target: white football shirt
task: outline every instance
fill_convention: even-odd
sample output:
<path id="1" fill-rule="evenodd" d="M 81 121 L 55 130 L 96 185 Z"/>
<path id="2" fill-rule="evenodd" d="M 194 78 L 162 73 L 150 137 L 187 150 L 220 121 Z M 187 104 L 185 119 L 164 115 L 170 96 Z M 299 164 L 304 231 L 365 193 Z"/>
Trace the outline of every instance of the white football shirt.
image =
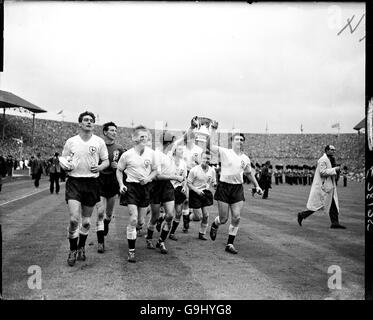
<path id="1" fill-rule="evenodd" d="M 108 159 L 108 151 L 104 140 L 101 138 L 93 134 L 89 140 L 85 141 L 78 135 L 72 137 L 67 140 L 65 144 L 63 149 L 62 156 L 71 156 L 73 159 L 73 161 L 76 165 L 74 169 L 69 172 L 69 176 L 76 177 L 93 177 L 95 178 L 99 176 L 99 173 L 94 173 L 90 171 L 92 165 L 98 165 L 99 161 L 104 161 Z"/>
<path id="2" fill-rule="evenodd" d="M 239 155 L 235 153 L 233 149 L 229 149 L 221 147 L 218 147 L 220 156 L 221 166 L 221 172 L 220 181 L 232 184 L 243 184 L 243 171 L 251 172 L 251 167 L 250 160 L 248 156 L 242 153 Z"/>
<path id="3" fill-rule="evenodd" d="M 176 159 L 174 159 L 174 168 L 175 170 L 174 175 L 180 176 L 186 178 L 187 174 L 187 167 L 186 163 L 183 159 L 179 159 L 179 163 L 177 165 L 176 163 Z M 183 185 L 182 184 L 182 183 L 178 181 L 174 180 L 171 180 L 172 185 L 173 183 L 174 188 L 176 188 Z"/>
<path id="4" fill-rule="evenodd" d="M 118 162 L 117 167 L 120 170 L 125 172 L 127 176 L 126 182 L 132 182 L 139 183 L 143 180 L 148 177 L 153 170 L 157 169 L 158 166 L 155 154 L 155 151 L 148 147 L 146 147 L 141 155 L 133 148 L 130 149 L 122 154 Z"/>
<path id="5" fill-rule="evenodd" d="M 216 183 L 216 175 L 215 170 L 211 167 L 209 165 L 207 172 L 203 170 L 202 166 L 201 165 L 197 165 L 190 170 L 188 177 L 188 182 L 198 189 L 201 190 L 210 189 L 211 185 Z"/>

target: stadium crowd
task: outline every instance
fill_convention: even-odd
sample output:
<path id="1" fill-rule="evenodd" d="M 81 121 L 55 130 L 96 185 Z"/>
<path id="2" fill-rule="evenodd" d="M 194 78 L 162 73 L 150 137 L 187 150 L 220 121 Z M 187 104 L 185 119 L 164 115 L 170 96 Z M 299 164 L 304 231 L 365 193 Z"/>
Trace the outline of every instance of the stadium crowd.
<path id="1" fill-rule="evenodd" d="M 310 176 L 319 156 L 324 152 L 319 147 L 330 143 L 334 144 L 339 151 L 337 162 L 343 167 L 347 166 L 348 170 L 347 176 L 349 180 L 354 180 L 360 182 L 364 180 L 365 149 L 364 135 L 349 134 L 258 134 L 247 133 L 244 145 L 244 149 L 256 167 L 262 167 L 267 160 L 275 166 L 271 168 L 271 179 L 276 183 L 295 181 L 291 176 L 298 176 L 300 181 L 305 176 Z M 35 119 L 34 144 L 32 144 L 32 119 L 27 117 L 7 115 L 5 123 L 5 139 L 0 142 L 0 156 L 8 161 L 7 168 L 12 166 L 14 170 L 30 167 L 30 159 L 39 153 L 44 163 L 43 168 L 43 173 L 48 176 L 48 161 L 55 153 L 62 151 L 66 136 L 76 135 L 79 129 L 78 123 L 39 119 Z M 118 127 L 117 138 L 125 148 L 129 148 L 131 144 L 131 128 Z M 96 123 L 96 131 L 99 136 L 103 127 Z M 15 139 L 22 139 L 22 145 Z M 219 168 L 217 160 L 214 167 Z M 278 172 L 282 172 L 282 181 Z M 2 133 L 2 123 L 0 129 Z M 151 130 L 153 135 L 155 130 Z"/>

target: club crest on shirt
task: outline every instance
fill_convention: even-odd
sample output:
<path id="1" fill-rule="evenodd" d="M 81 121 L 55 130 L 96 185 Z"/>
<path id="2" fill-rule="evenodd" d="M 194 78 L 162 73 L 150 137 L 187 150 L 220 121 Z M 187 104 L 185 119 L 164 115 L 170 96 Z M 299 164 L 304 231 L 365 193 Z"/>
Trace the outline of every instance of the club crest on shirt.
<path id="1" fill-rule="evenodd" d="M 89 153 L 93 155 L 94 154 L 97 152 L 97 148 L 94 146 L 90 146 L 89 149 Z"/>
<path id="2" fill-rule="evenodd" d="M 119 152 L 120 154 L 119 150 L 114 150 L 113 153 L 113 161 L 117 161 L 119 157 Z"/>
<path id="3" fill-rule="evenodd" d="M 245 169 L 246 165 L 246 164 L 242 159 L 241 164 L 241 168 L 244 169 Z"/>
<path id="4" fill-rule="evenodd" d="M 148 168 L 149 167 L 151 162 L 150 161 L 149 159 L 145 159 L 144 162 L 145 169 L 146 168 Z"/>

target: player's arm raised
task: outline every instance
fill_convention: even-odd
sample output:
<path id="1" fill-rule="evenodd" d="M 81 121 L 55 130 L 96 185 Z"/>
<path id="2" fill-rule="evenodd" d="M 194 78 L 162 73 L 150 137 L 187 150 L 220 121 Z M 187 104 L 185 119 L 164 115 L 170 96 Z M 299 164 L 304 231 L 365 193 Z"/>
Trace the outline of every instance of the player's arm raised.
<path id="1" fill-rule="evenodd" d="M 217 121 L 213 121 L 211 125 L 211 128 L 210 135 L 207 140 L 207 147 L 209 151 L 213 153 L 217 153 L 219 150 L 219 146 L 217 134 L 218 123 Z"/>
<path id="2" fill-rule="evenodd" d="M 170 152 L 172 154 L 174 153 L 178 145 L 182 144 L 186 144 L 186 142 L 188 138 L 195 128 L 198 127 L 198 121 L 195 119 L 198 117 L 194 117 L 191 121 L 191 125 L 181 137 L 173 142 Z"/>

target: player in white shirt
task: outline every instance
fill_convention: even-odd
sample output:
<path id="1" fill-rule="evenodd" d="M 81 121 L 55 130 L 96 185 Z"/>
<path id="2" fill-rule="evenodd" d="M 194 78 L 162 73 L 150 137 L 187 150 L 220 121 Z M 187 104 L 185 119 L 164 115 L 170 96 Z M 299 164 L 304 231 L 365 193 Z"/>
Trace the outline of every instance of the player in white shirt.
<path id="1" fill-rule="evenodd" d="M 203 150 L 200 146 L 196 145 L 196 135 L 194 130 L 198 125 L 192 121 L 191 125 L 181 138 L 175 141 L 175 145 L 185 145 L 183 154 L 183 158 L 186 163 L 187 167 L 187 176 L 190 170 L 201 162 L 201 157 Z M 189 190 L 187 187 L 186 194 L 187 199 L 182 210 L 183 220 L 183 232 L 188 232 L 189 224 L 188 215 L 194 211 L 189 208 L 188 204 L 189 200 L 188 201 L 189 195 Z"/>
<path id="2" fill-rule="evenodd" d="M 177 180 L 171 180 L 171 184 L 172 183 L 175 190 L 175 215 L 169 236 L 170 239 L 177 241 L 177 237 L 175 235 L 176 231 L 181 219 L 183 211 L 188 212 L 189 209 L 186 195 L 187 193 L 187 167 L 186 163 L 183 158 L 184 150 L 184 145 L 175 145 L 175 150 L 172 152 L 175 165 L 175 174 L 185 179 L 181 182 Z"/>
<path id="3" fill-rule="evenodd" d="M 70 223 L 68 229 L 68 237 L 70 244 L 70 252 L 67 260 L 69 265 L 73 266 L 77 260 L 86 260 L 85 249 L 85 244 L 90 228 L 90 220 L 95 204 L 100 201 L 100 192 L 98 178 L 100 172 L 109 166 L 108 153 L 107 148 L 103 139 L 93 134 L 95 117 L 93 113 L 87 111 L 79 115 L 78 121 L 80 130 L 79 134 L 68 139 L 65 144 L 60 162 L 63 169 L 69 172 L 69 176 L 66 185 L 65 197 L 69 208 L 70 216 Z M 61 161 L 68 158 L 68 163 Z M 79 227 L 79 221 L 81 217 L 81 224 Z"/>
<path id="4" fill-rule="evenodd" d="M 198 238 L 201 240 L 208 240 L 205 236 L 208 225 L 209 214 L 207 208 L 213 204 L 213 197 L 212 193 L 209 189 L 216 184 L 216 174 L 214 168 L 210 167 L 209 163 L 211 158 L 210 154 L 206 152 L 202 153 L 201 163 L 190 170 L 187 181 L 189 189 L 189 207 L 193 209 L 193 213 L 188 214 L 188 221 L 194 220 L 197 221 L 201 221 Z"/>
<path id="5" fill-rule="evenodd" d="M 142 237 L 143 235 L 143 227 L 145 224 L 145 216 L 142 216 L 138 219 L 136 227 L 137 237 Z M 153 147 L 152 134 L 150 130 L 148 129 L 147 128 L 148 133 L 148 137 L 147 146 L 152 149 L 154 149 Z M 146 211 L 146 216 L 150 214 L 151 212 L 151 208 L 150 204 L 149 204 Z"/>
<path id="6" fill-rule="evenodd" d="M 218 208 L 219 214 L 211 225 L 210 234 L 211 239 L 215 240 L 219 225 L 227 222 L 229 215 L 231 211 L 231 223 L 229 227 L 229 232 L 228 241 L 225 250 L 236 255 L 238 252 L 233 245 L 234 240 L 237 234 L 240 218 L 240 214 L 245 200 L 243 188 L 243 174 L 245 173 L 249 179 L 254 185 L 258 193 L 263 194 L 254 175 L 254 170 L 251 169 L 250 160 L 242 151 L 243 144 L 245 140 L 244 134 L 234 133 L 231 138 L 233 147 L 229 149 L 218 146 L 216 142 L 216 134 L 217 122 L 212 125 L 210 140 L 208 143 L 212 152 L 218 152 L 220 157 L 221 165 L 221 176 L 215 193 L 214 198 L 218 203 Z"/>
<path id="7" fill-rule="evenodd" d="M 166 240 L 171 228 L 171 224 L 174 216 L 174 211 L 175 201 L 174 188 L 171 182 L 173 180 L 181 182 L 185 179 L 184 178 L 175 174 L 175 164 L 173 159 L 171 150 L 173 144 L 174 136 L 168 132 L 165 132 L 161 137 L 161 141 L 162 145 L 155 151 L 159 160 L 159 173 L 157 177 L 153 188 L 151 204 L 151 210 L 152 214 L 148 226 L 148 233 L 146 237 L 147 241 L 147 246 L 149 249 L 153 249 L 152 240 L 154 229 L 160 214 L 160 205 L 163 205 L 165 212 L 164 222 L 162 224 L 160 236 L 156 246 L 164 254 L 168 253 L 165 243 Z"/>
<path id="8" fill-rule="evenodd" d="M 121 196 L 121 205 L 128 206 L 129 222 L 127 226 L 127 237 L 129 250 L 128 257 L 128 262 L 136 262 L 135 251 L 135 246 L 137 235 L 136 228 L 139 219 L 141 222 L 146 213 L 150 202 L 152 183 L 151 183 L 158 173 L 158 166 L 154 150 L 147 146 L 149 133 L 146 127 L 142 126 L 138 126 L 133 129 L 132 138 L 134 143 L 134 147 L 123 153 L 118 162 L 116 174 L 119 185 Z M 123 170 L 127 176 L 126 181 L 123 181 Z"/>

